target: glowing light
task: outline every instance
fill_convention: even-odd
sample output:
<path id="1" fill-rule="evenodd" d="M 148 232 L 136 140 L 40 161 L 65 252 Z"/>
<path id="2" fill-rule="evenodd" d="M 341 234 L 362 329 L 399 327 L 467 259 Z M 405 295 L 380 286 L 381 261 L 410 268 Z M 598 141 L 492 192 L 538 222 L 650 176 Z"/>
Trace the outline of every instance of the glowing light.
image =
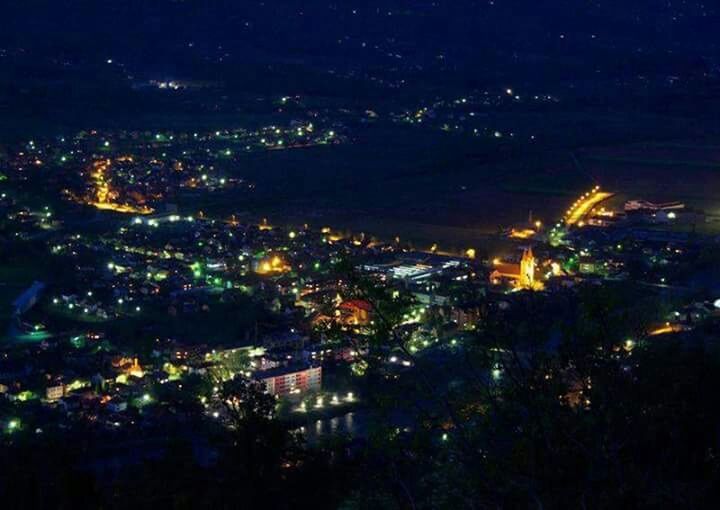
<path id="1" fill-rule="evenodd" d="M 81 201 L 98 209 L 124 213 L 145 214 L 149 214 L 153 212 L 152 208 L 142 205 L 132 205 L 119 203 L 115 201 L 118 196 L 118 192 L 111 187 L 109 172 L 111 165 L 111 160 L 103 160 L 95 161 L 92 166 L 91 178 L 93 182 L 94 189 L 92 193 Z"/>
<path id="2" fill-rule="evenodd" d="M 259 263 L 256 271 L 260 274 L 281 273 L 289 271 L 291 269 L 279 256 L 275 255 L 270 260 L 266 259 Z"/>
<path id="3" fill-rule="evenodd" d="M 649 332 L 649 336 L 655 336 L 667 334 L 676 332 L 681 331 L 681 326 L 674 326 L 669 323 L 667 323 L 660 327 L 654 329 Z"/>
<path id="4" fill-rule="evenodd" d="M 599 186 L 596 186 L 593 190 L 582 195 L 579 199 L 574 202 L 572 206 L 567 212 L 565 219 L 566 225 L 571 226 L 573 225 L 584 226 L 584 219 L 590 214 L 594 207 L 613 196 L 613 193 L 599 191 Z"/>
<path id="5" fill-rule="evenodd" d="M 527 239 L 533 237 L 536 233 L 536 231 L 528 228 L 529 229 L 524 229 L 520 230 L 512 229 L 510 233 L 510 237 L 518 239 Z"/>

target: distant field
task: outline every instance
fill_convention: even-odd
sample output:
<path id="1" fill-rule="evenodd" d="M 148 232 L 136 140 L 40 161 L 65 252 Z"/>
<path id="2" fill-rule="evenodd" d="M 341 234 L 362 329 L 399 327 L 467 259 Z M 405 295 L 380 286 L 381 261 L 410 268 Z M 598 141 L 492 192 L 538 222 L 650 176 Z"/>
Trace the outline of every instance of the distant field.
<path id="1" fill-rule="evenodd" d="M 720 152 L 715 145 L 693 145 L 680 141 L 610 146 L 552 152 L 528 153 L 520 146 L 510 145 L 500 153 L 486 141 L 471 142 L 445 133 L 402 131 L 370 133 L 348 145 L 248 155 L 237 167 L 237 173 L 258 184 L 253 192 L 239 197 L 229 193 L 181 203 L 183 209 L 201 208 L 207 212 L 222 215 L 240 211 L 250 217 L 268 217 L 271 222 L 307 223 L 368 233 L 387 239 L 397 236 L 428 246 L 435 242 L 452 249 L 487 244 L 487 237 L 503 227 L 525 221 L 532 210 L 533 217 L 548 223 L 556 221 L 575 198 L 596 184 L 630 198 L 654 200 L 681 200 L 716 215 L 720 210 Z"/>
<path id="2" fill-rule="evenodd" d="M 702 140 L 695 143 L 681 140 L 662 143 L 638 144 L 598 148 L 581 151 L 581 156 L 584 166 L 601 178 L 606 186 L 622 192 L 633 198 L 640 198 L 657 201 L 676 200 L 686 201 L 689 205 L 703 209 L 712 214 L 720 212 L 720 152 L 719 140 Z"/>

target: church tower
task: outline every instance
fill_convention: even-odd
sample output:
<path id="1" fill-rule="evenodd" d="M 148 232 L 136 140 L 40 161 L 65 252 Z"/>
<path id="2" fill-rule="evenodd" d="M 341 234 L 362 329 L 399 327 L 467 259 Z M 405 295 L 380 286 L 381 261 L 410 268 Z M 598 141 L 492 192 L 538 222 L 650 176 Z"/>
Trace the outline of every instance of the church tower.
<path id="1" fill-rule="evenodd" d="M 520 272 L 519 285 L 524 288 L 533 288 L 535 281 L 535 274 L 536 262 L 531 247 L 524 250 L 520 265 Z"/>

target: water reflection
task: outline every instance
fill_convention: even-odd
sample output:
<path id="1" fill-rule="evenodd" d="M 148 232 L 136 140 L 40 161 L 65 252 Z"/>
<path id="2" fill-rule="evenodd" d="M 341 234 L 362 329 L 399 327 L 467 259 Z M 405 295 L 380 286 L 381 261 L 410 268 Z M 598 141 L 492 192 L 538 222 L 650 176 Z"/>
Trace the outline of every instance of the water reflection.
<path id="1" fill-rule="evenodd" d="M 300 429 L 304 433 L 308 440 L 314 440 L 333 435 L 345 435 L 353 437 L 357 437 L 364 433 L 364 428 L 359 426 L 365 422 L 364 418 L 359 416 L 358 411 L 353 411 L 337 417 L 316 420 L 313 426 Z"/>

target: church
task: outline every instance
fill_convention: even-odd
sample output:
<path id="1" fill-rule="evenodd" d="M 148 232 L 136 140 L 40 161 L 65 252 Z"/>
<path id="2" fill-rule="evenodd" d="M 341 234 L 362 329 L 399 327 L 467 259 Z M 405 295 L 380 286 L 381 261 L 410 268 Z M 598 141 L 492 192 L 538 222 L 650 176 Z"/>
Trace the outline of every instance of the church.
<path id="1" fill-rule="evenodd" d="M 499 284 L 502 280 L 510 280 L 514 287 L 524 289 L 536 289 L 540 283 L 535 281 L 535 275 L 537 263 L 532 251 L 531 246 L 523 250 L 523 254 L 519 264 L 503 262 L 497 259 L 493 263 L 493 270 L 490 275 L 490 281 L 495 284 Z"/>

